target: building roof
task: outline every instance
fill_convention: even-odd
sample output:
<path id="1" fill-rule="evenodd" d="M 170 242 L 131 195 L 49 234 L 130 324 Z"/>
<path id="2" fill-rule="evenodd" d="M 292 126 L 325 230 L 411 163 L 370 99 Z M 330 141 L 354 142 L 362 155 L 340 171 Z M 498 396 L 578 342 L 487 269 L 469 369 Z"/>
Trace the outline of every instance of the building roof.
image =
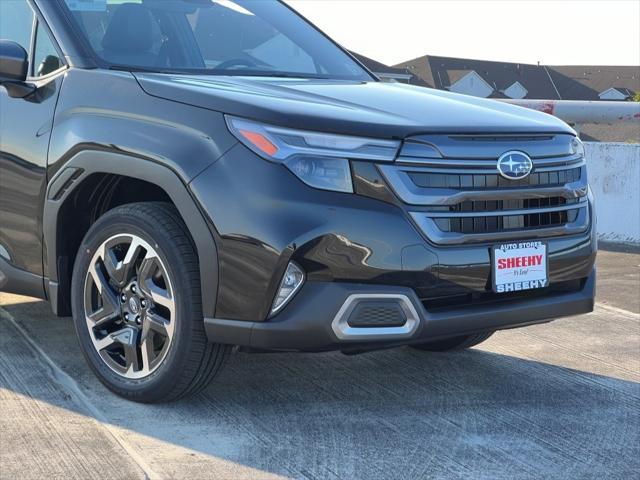
<path id="1" fill-rule="evenodd" d="M 640 66 L 550 66 L 549 70 L 555 84 L 560 92 L 563 99 L 578 100 L 599 100 L 599 94 L 613 87 L 622 91 L 629 90 L 632 97 L 634 92 L 640 92 Z"/>
<path id="2" fill-rule="evenodd" d="M 428 60 L 428 56 L 424 56 L 395 65 L 396 68 L 404 68 L 413 74 L 417 78 L 421 80 L 424 85 L 435 89 L 435 83 Z"/>
<path id="3" fill-rule="evenodd" d="M 365 56 L 355 52 L 350 53 L 359 60 L 366 67 L 370 70 L 375 73 L 385 73 L 399 75 L 411 75 L 406 68 L 391 67 Z"/>
<path id="4" fill-rule="evenodd" d="M 633 96 L 635 92 L 640 92 L 640 66 L 546 66 L 445 57 L 427 56 L 399 63 L 395 68 L 405 68 L 418 77 L 428 86 L 440 89 L 447 89 L 473 70 L 495 89 L 492 98 L 504 98 L 504 91 L 517 81 L 528 91 L 526 98 L 531 99 L 599 100 L 599 94 L 612 87 L 629 96 Z"/>
<path id="5" fill-rule="evenodd" d="M 504 97 L 503 92 L 517 80 L 528 92 L 526 98 L 559 99 L 559 95 L 554 86 L 545 67 L 536 65 L 489 61 L 446 57 L 424 56 L 400 64 L 396 66 L 406 68 L 427 83 L 439 89 L 447 89 L 470 71 L 474 71 L 495 90 L 491 97 L 496 98 Z"/>
<path id="6" fill-rule="evenodd" d="M 470 74 L 471 73 L 475 71 L 467 69 L 455 70 L 456 69 L 452 70 L 447 70 L 447 75 L 449 79 L 450 84 L 449 86 L 453 85 L 463 78 Z"/>
<path id="7" fill-rule="evenodd" d="M 636 93 L 635 92 L 628 88 L 613 87 L 614 89 L 623 94 L 628 96 L 632 96 Z"/>

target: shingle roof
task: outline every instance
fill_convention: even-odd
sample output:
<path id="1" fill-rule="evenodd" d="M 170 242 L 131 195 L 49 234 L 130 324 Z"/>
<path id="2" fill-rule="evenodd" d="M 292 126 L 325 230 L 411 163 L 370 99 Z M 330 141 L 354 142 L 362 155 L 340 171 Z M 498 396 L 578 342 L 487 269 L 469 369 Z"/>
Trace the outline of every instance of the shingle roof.
<path id="1" fill-rule="evenodd" d="M 405 68 L 401 67 L 391 67 L 365 56 L 352 51 L 350 52 L 371 71 L 375 73 L 379 73 L 388 74 L 389 76 L 400 75 L 398 76 L 410 75 L 411 77 L 408 81 L 410 84 L 428 87 L 430 87 L 412 72 Z"/>
<path id="2" fill-rule="evenodd" d="M 628 96 L 632 96 L 636 93 L 635 92 L 628 88 L 613 87 L 614 89 L 623 94 Z"/>
<path id="3" fill-rule="evenodd" d="M 549 70 L 554 82 L 564 99 L 579 100 L 599 100 L 598 95 L 611 87 L 628 89 L 632 92 L 640 92 L 640 66 L 550 66 Z"/>
<path id="4" fill-rule="evenodd" d="M 495 90 L 492 97 L 504 97 L 503 92 L 516 81 L 523 85 L 528 92 L 527 98 L 558 99 L 558 94 L 544 66 L 533 65 L 446 57 L 425 56 L 396 65 L 396 67 L 403 67 L 408 69 L 427 83 L 439 89 L 446 89 L 460 79 L 463 72 L 475 71 Z"/>
<path id="5" fill-rule="evenodd" d="M 354 56 L 370 70 L 373 72 L 375 72 L 406 75 L 410 73 L 403 68 L 391 67 L 386 65 L 382 63 L 355 52 L 350 52 Z"/>
<path id="6" fill-rule="evenodd" d="M 636 66 L 543 66 L 447 57 L 425 56 L 400 63 L 394 67 L 405 68 L 424 81 L 427 85 L 440 89 L 447 89 L 470 71 L 475 71 L 490 85 L 495 89 L 493 97 L 504 96 L 502 92 L 517 80 L 529 92 L 525 98 L 539 99 L 599 100 L 598 94 L 612 87 L 631 94 L 640 91 L 640 67 Z"/>
<path id="7" fill-rule="evenodd" d="M 463 78 L 470 74 L 474 70 L 465 69 L 461 69 L 463 70 L 447 70 L 447 75 L 449 79 L 450 84 L 449 86 L 453 85 Z"/>
<path id="8" fill-rule="evenodd" d="M 396 68 L 404 68 L 413 74 L 417 78 L 421 79 L 425 87 L 435 88 L 435 83 L 429 63 L 427 60 L 429 56 L 424 56 L 395 65 Z"/>

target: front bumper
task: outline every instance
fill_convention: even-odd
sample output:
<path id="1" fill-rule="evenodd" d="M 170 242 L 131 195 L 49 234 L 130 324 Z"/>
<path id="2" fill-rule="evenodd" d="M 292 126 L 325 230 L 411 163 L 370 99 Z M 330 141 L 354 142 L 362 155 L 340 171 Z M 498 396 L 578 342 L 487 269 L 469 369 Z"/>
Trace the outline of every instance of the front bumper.
<path id="1" fill-rule="evenodd" d="M 282 314 L 269 322 L 254 322 L 214 319 L 205 319 L 206 331 L 210 341 L 266 350 L 289 351 L 324 351 L 333 350 L 354 351 L 425 342 L 461 335 L 519 327 L 548 321 L 562 317 L 588 313 L 592 311 L 594 306 L 596 280 L 594 269 L 588 277 L 581 282 L 580 288 L 572 292 L 561 292 L 470 306 L 431 310 L 426 308 L 412 289 L 371 285 L 339 283 L 311 283 L 306 285 L 289 305 Z M 366 340 L 366 328 L 360 329 L 365 336 L 360 335 L 352 339 L 339 337 L 334 327 L 334 320 L 349 297 L 362 294 L 379 295 L 394 295 L 407 297 L 418 314 L 417 328 L 409 335 L 399 334 L 375 335 Z"/>
<path id="2" fill-rule="evenodd" d="M 417 229 L 407 212 L 387 188 L 375 165 L 364 162 L 354 166 L 355 195 L 315 190 L 305 185 L 283 166 L 264 161 L 241 145 L 237 145 L 190 184 L 191 190 L 215 228 L 219 277 L 218 291 L 205 293 L 217 296 L 215 318 L 205 320 L 210 341 L 263 349 L 315 351 L 357 349 L 370 344 L 375 347 L 413 343 L 474 332 L 521 326 L 563 316 L 584 313 L 592 310 L 595 285 L 593 274 L 597 244 L 593 217 L 587 231 L 547 238 L 550 290 L 541 298 L 535 291 L 516 299 L 491 299 L 491 247 L 498 241 L 458 245 L 438 245 L 431 242 Z M 368 339 L 340 338 L 332 328 L 332 322 L 349 296 L 371 294 L 404 295 L 416 311 L 417 327 L 399 335 Z M 286 266 L 293 260 L 306 272 L 307 282 L 290 303 L 274 317 L 269 312 Z M 454 300 L 445 308 L 432 309 L 432 302 L 467 296 L 467 307 L 462 307 Z M 570 291 L 558 292 L 555 288 L 575 281 L 581 285 Z M 521 241 L 533 240 L 523 231 Z"/>

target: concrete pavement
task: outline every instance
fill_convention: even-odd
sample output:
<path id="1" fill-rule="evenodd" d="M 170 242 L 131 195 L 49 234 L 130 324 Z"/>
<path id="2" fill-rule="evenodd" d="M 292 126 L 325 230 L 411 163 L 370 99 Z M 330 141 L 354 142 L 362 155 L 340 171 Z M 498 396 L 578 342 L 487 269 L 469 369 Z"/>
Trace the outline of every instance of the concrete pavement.
<path id="1" fill-rule="evenodd" d="M 428 354 L 404 348 L 349 357 L 339 354 L 235 354 L 223 372 L 203 394 L 179 403 L 156 406 L 136 405 L 114 396 L 99 383 L 87 367 L 76 343 L 71 320 L 53 318 L 46 303 L 0 293 L 0 478 L 129 479 L 145 478 L 184 479 L 292 478 L 399 479 L 432 478 L 524 479 L 533 478 L 635 478 L 640 470 L 640 254 L 602 251 L 599 257 L 599 299 L 595 313 L 525 329 L 501 332 L 474 350 L 450 354 Z"/>

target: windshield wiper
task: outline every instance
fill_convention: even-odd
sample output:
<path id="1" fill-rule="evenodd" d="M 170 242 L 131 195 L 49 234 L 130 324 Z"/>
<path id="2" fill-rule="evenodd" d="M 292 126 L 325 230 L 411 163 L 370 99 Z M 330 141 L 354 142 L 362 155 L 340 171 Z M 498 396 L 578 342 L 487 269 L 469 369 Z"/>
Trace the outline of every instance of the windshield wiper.
<path id="1" fill-rule="evenodd" d="M 301 74 L 275 71 L 271 72 L 267 71 L 244 70 L 228 70 L 212 69 L 207 71 L 208 74 L 225 76 L 265 77 L 274 78 L 284 78 L 307 79 L 331 80 L 331 77 L 308 74 Z"/>
<path id="2" fill-rule="evenodd" d="M 267 71 L 244 70 L 205 69 L 191 70 L 167 69 L 119 65 L 110 65 L 109 70 L 132 72 L 183 75 L 204 75 L 227 76 L 261 77 L 276 78 L 306 79 L 325 80 L 335 80 L 337 79 L 325 76 L 307 74 L 300 74 L 275 71 L 271 72 Z"/>
<path id="3" fill-rule="evenodd" d="M 109 68 L 110 70 L 131 72 L 150 73 L 160 73 L 162 74 L 167 73 L 171 73 L 175 74 L 180 72 L 176 71 L 154 68 L 148 68 L 135 66 L 115 65 L 110 65 Z"/>

